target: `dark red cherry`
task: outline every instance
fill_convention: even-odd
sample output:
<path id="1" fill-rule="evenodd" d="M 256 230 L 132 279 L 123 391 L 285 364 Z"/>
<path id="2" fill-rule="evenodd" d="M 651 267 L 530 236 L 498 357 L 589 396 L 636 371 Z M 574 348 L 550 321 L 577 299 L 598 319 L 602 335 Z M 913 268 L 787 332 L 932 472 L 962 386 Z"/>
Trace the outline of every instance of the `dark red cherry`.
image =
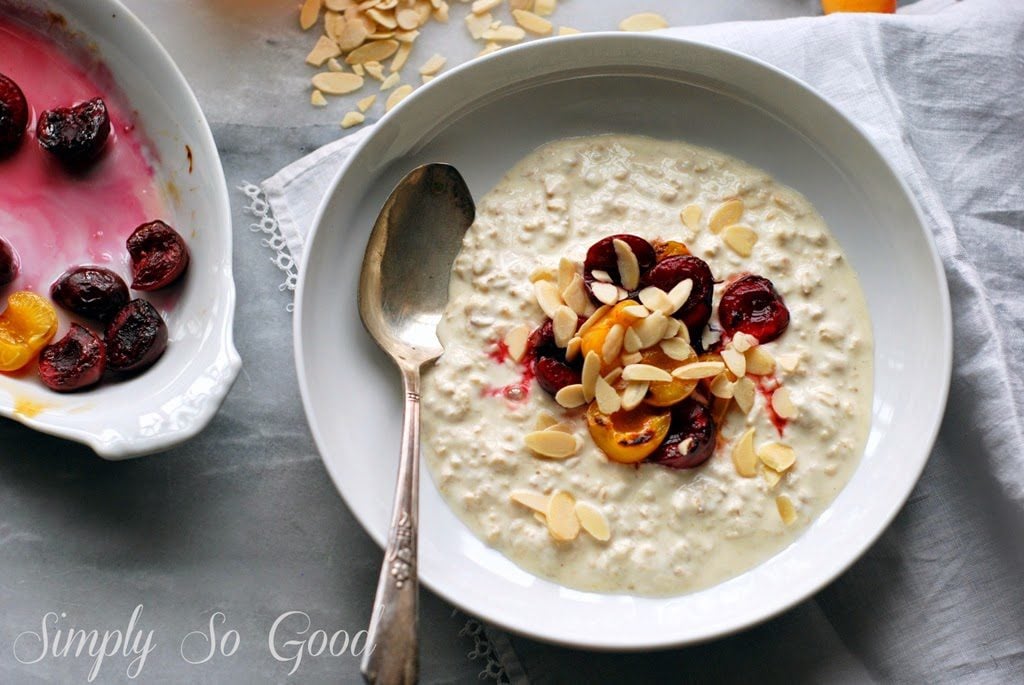
<path id="1" fill-rule="evenodd" d="M 127 240 L 127 248 L 132 260 L 133 279 L 132 288 L 143 291 L 152 291 L 164 288 L 173 283 L 184 273 L 189 263 L 189 251 L 185 242 L 180 234 L 164 222 L 157 220 L 138 226 Z"/>
<path id="2" fill-rule="evenodd" d="M 81 266 L 69 270 L 60 276 L 52 285 L 50 291 L 51 298 L 59 305 L 68 310 L 85 317 L 106 321 L 129 302 L 130 298 L 128 287 L 120 276 L 108 269 L 96 266 Z"/>
<path id="3" fill-rule="evenodd" d="M 69 332 L 60 340 L 44 348 L 39 356 L 38 371 L 41 380 L 47 387 L 58 392 L 70 392 L 86 388 L 100 382 L 106 363 L 106 355 L 104 343 L 94 334 L 86 328 L 76 323 L 72 323 Z"/>
<path id="4" fill-rule="evenodd" d="M 27 128 L 29 110 L 24 94 L 18 85 L 7 76 L 0 74 L 0 155 L 9 152 L 18 146 Z"/>
<path id="5" fill-rule="evenodd" d="M 553 324 L 550 319 L 546 319 L 544 323 L 532 332 L 527 341 L 524 358 L 536 360 L 541 357 L 558 357 L 560 352 L 555 343 L 553 328 Z"/>
<path id="6" fill-rule="evenodd" d="M 14 281 L 17 277 L 20 271 L 20 260 L 18 255 L 11 244 L 4 238 L 0 236 L 0 289 Z"/>
<path id="7" fill-rule="evenodd" d="M 80 166 L 92 161 L 98 156 L 109 136 L 111 129 L 111 124 L 106 106 L 102 98 L 95 98 L 72 106 L 44 111 L 39 118 L 37 126 L 37 139 L 42 149 L 52 154 L 62 162 L 71 166 Z"/>
<path id="8" fill-rule="evenodd" d="M 540 357 L 535 362 L 534 369 L 537 382 L 546 392 L 553 395 L 566 386 L 581 383 L 581 375 L 579 371 L 572 368 L 562 361 L 551 357 Z"/>
<path id="9" fill-rule="evenodd" d="M 692 340 L 699 340 L 701 332 L 710 318 L 714 283 L 712 271 L 705 261 L 693 255 L 680 255 L 665 258 L 646 273 L 642 279 L 642 286 L 656 286 L 667 293 L 684 279 L 691 279 L 693 285 L 689 299 L 673 316 L 684 322 L 690 331 Z"/>
<path id="10" fill-rule="evenodd" d="M 718 314 L 723 330 L 730 336 L 738 332 L 743 332 L 753 336 L 761 343 L 769 342 L 779 337 L 786 329 L 791 318 L 787 307 L 769 279 L 754 275 L 746 275 L 735 281 L 727 287 L 720 300 Z"/>
<path id="11" fill-rule="evenodd" d="M 106 337 L 108 364 L 112 370 L 128 372 L 142 371 L 156 362 L 165 350 L 168 339 L 168 332 L 166 324 L 156 309 L 150 303 L 136 298 L 116 313 L 106 330 Z"/>
<path id="12" fill-rule="evenodd" d="M 674 469 L 693 468 L 706 462 L 713 454 L 716 442 L 716 427 L 709 407 L 690 397 L 673 407 L 671 423 L 668 434 L 660 446 L 647 460 Z"/>
<path id="13" fill-rule="evenodd" d="M 656 256 L 654 248 L 647 240 L 632 234 L 615 234 L 602 239 L 593 244 L 588 250 L 584 264 L 584 280 L 589 291 L 591 283 L 595 280 L 592 275 L 593 271 L 598 270 L 606 272 L 616 284 L 621 285 L 617 257 L 613 242 L 616 238 L 628 244 L 637 258 L 641 275 L 655 264 Z"/>

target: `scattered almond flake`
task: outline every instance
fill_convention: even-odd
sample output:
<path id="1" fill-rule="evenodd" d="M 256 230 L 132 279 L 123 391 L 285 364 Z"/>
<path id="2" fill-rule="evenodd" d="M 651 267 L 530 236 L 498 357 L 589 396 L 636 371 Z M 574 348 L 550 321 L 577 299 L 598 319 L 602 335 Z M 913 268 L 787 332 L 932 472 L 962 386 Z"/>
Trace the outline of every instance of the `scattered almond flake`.
<path id="1" fill-rule="evenodd" d="M 390 31 L 376 31 L 378 32 L 370 33 L 367 37 L 367 39 L 373 41 L 390 39 L 394 37 L 394 32 Z"/>
<path id="2" fill-rule="evenodd" d="M 513 9 L 512 14 L 517 24 L 525 30 L 536 35 L 548 35 L 552 33 L 553 27 L 551 22 L 532 12 L 518 9 Z"/>
<path id="3" fill-rule="evenodd" d="M 621 31 L 637 32 L 648 31 L 667 28 L 668 24 L 667 20 L 659 14 L 648 12 L 635 14 L 621 21 L 619 27 Z"/>
<path id="4" fill-rule="evenodd" d="M 647 317 L 650 312 L 647 308 L 641 305 L 630 305 L 632 306 L 627 306 L 622 309 L 622 313 L 627 314 L 637 319 L 641 319 Z"/>
<path id="5" fill-rule="evenodd" d="M 325 5 L 327 9 L 337 12 L 341 12 L 354 4 L 354 0 L 325 0 Z"/>
<path id="6" fill-rule="evenodd" d="M 757 457 L 768 467 L 782 473 L 789 469 L 795 462 L 795 452 L 791 447 L 777 442 L 770 442 L 759 445 L 756 451 Z"/>
<path id="7" fill-rule="evenodd" d="M 783 386 L 775 390 L 771 397 L 771 404 L 772 408 L 778 416 L 784 419 L 795 419 L 798 415 L 798 410 L 791 397 L 789 390 Z"/>
<path id="8" fill-rule="evenodd" d="M 440 71 L 446 63 L 447 59 L 439 54 L 433 54 L 419 69 L 419 73 L 423 75 L 433 75 Z"/>
<path id="9" fill-rule="evenodd" d="M 543 514 L 547 512 L 550 497 L 536 492 L 525 490 L 514 490 L 509 493 L 509 497 L 511 501 Z"/>
<path id="10" fill-rule="evenodd" d="M 743 433 L 734 446 L 732 452 L 732 459 L 736 471 L 741 477 L 749 478 L 756 475 L 757 459 L 753 445 L 753 441 L 755 430 L 752 426 Z"/>
<path id="11" fill-rule="evenodd" d="M 413 43 L 421 33 L 417 30 L 412 30 L 410 31 L 395 31 L 394 38 L 401 43 Z"/>
<path id="12" fill-rule="evenodd" d="M 392 91 L 386 102 L 385 109 L 386 113 L 396 106 L 409 95 L 413 92 L 413 87 L 409 85 L 402 85 Z"/>
<path id="13" fill-rule="evenodd" d="M 782 479 L 782 474 L 766 466 L 762 465 L 761 474 L 769 489 L 773 489 Z"/>
<path id="14" fill-rule="evenodd" d="M 514 10 L 519 9 L 527 10 L 531 10 L 533 6 L 533 0 L 509 0 L 509 5 L 510 9 Z"/>
<path id="15" fill-rule="evenodd" d="M 732 347 L 737 351 L 741 353 L 745 353 L 752 348 L 757 346 L 759 342 L 757 338 L 741 331 L 735 334 L 732 339 Z"/>
<path id="16" fill-rule="evenodd" d="M 588 402 L 593 401 L 595 394 L 595 389 L 597 380 L 600 376 L 601 364 L 601 358 L 596 351 L 591 350 L 587 354 L 584 361 L 581 373 L 581 380 L 584 398 Z"/>
<path id="17" fill-rule="evenodd" d="M 375 102 L 377 97 L 376 95 L 372 95 L 358 101 L 356 105 L 359 110 L 360 111 L 365 113 Z"/>
<path id="18" fill-rule="evenodd" d="M 565 350 L 565 357 L 567 362 L 573 362 L 579 354 L 582 346 L 582 339 L 578 336 L 574 336 L 568 343 Z"/>
<path id="19" fill-rule="evenodd" d="M 670 314 L 675 310 L 672 310 L 672 303 L 667 294 L 662 290 L 655 286 L 650 286 L 643 289 L 639 292 L 639 299 L 643 305 L 653 312 L 659 312 L 665 314 Z"/>
<path id="20" fill-rule="evenodd" d="M 618 394 L 612 386 L 603 378 L 599 377 L 596 381 L 595 388 L 595 397 L 599 410 L 606 415 L 610 415 L 618 411 L 621 407 L 621 400 Z"/>
<path id="21" fill-rule="evenodd" d="M 575 512 L 575 500 L 570 493 L 558 489 L 552 495 L 549 500 L 547 509 L 545 513 L 549 532 L 554 539 L 560 541 L 571 541 L 577 537 L 581 526 Z"/>
<path id="22" fill-rule="evenodd" d="M 339 72 L 344 71 L 344 65 L 335 58 L 331 58 L 327 60 L 327 67 L 329 71 L 334 72 Z"/>
<path id="23" fill-rule="evenodd" d="M 661 340 L 660 345 L 661 350 L 669 357 L 677 361 L 685 361 L 695 356 L 695 352 L 689 344 L 680 338 L 670 338 Z"/>
<path id="24" fill-rule="evenodd" d="M 640 340 L 641 345 L 640 349 L 645 349 L 654 345 L 663 339 L 665 331 L 668 325 L 669 318 L 659 311 L 654 311 L 647 317 L 634 324 L 632 328 L 637 334 Z"/>
<path id="25" fill-rule="evenodd" d="M 627 381 L 671 382 L 674 379 L 670 373 L 658 367 L 647 364 L 628 364 L 623 370 L 622 378 Z"/>
<path id="26" fill-rule="evenodd" d="M 602 346 L 601 356 L 605 364 L 611 364 L 620 355 L 624 338 L 625 328 L 620 324 L 615 324 L 609 329 Z"/>
<path id="27" fill-rule="evenodd" d="M 680 320 L 674 318 L 670 318 L 663 338 L 673 338 L 678 336 L 682 325 Z M 685 328 L 681 328 L 685 333 L 684 341 L 689 343 L 689 336 L 688 332 Z"/>
<path id="28" fill-rule="evenodd" d="M 377 41 L 363 45 L 349 53 L 346 57 L 346 62 L 350 64 L 358 64 L 372 61 L 381 62 L 394 54 L 398 49 L 399 43 L 393 39 Z"/>
<path id="29" fill-rule="evenodd" d="M 554 13 L 557 4 L 556 0 L 535 0 L 533 10 L 538 16 L 549 16 Z"/>
<path id="30" fill-rule="evenodd" d="M 687 278 L 676 284 L 667 294 L 669 300 L 672 308 L 671 312 L 665 312 L 667 315 L 675 312 L 685 305 L 691 294 L 693 285 L 692 279 Z"/>
<path id="31" fill-rule="evenodd" d="M 757 233 L 747 226 L 736 224 L 726 227 L 722 234 L 723 241 L 729 248 L 742 257 L 749 257 L 758 239 Z"/>
<path id="32" fill-rule="evenodd" d="M 531 332 L 528 326 L 521 324 L 514 327 L 507 332 L 504 338 L 504 342 L 508 351 L 508 355 L 514 362 L 518 363 L 522 358 L 525 352 L 529 336 Z"/>
<path id="33" fill-rule="evenodd" d="M 643 359 L 643 355 L 639 352 L 632 352 L 634 353 L 623 354 L 620 358 L 621 363 L 624 365 L 634 364 L 638 364 L 642 363 Z"/>
<path id="34" fill-rule="evenodd" d="M 616 367 L 610 372 L 604 376 L 604 380 L 610 385 L 614 385 L 618 381 L 621 376 L 622 371 L 622 367 Z"/>
<path id="35" fill-rule="evenodd" d="M 326 36 L 320 36 L 317 42 L 306 58 L 306 63 L 316 67 L 321 67 L 328 59 L 336 57 L 340 55 L 341 51 L 337 44 L 334 40 Z"/>
<path id="36" fill-rule="evenodd" d="M 449 5 L 445 2 L 441 2 L 439 6 L 434 9 L 431 15 L 435 21 L 442 23 L 447 23 L 449 20 Z"/>
<path id="37" fill-rule="evenodd" d="M 301 6 L 299 20 L 300 26 L 302 30 L 308 30 L 317 23 L 319 16 L 322 4 L 321 0 L 305 0 Z"/>
<path id="38" fill-rule="evenodd" d="M 641 339 L 634 329 L 632 328 L 627 329 L 624 335 L 623 349 L 628 353 L 635 353 L 642 349 Z"/>
<path id="39" fill-rule="evenodd" d="M 725 366 L 722 362 L 714 361 L 699 361 L 680 366 L 672 371 L 672 375 L 681 379 L 700 379 L 713 377 L 718 375 L 724 370 Z"/>
<path id="40" fill-rule="evenodd" d="M 768 375 L 774 372 L 775 368 L 775 359 L 766 351 L 762 347 L 758 346 L 749 350 L 745 353 L 746 361 L 746 369 L 748 374 L 759 375 Z"/>
<path id="41" fill-rule="evenodd" d="M 538 415 L 535 424 L 535 430 L 539 431 L 547 429 L 559 423 L 559 421 L 552 413 L 545 411 L 541 411 Z"/>
<path id="42" fill-rule="evenodd" d="M 749 414 L 754 405 L 756 390 L 754 383 L 748 376 L 737 380 L 734 385 L 733 394 L 733 398 L 740 409 L 744 414 Z"/>
<path id="43" fill-rule="evenodd" d="M 312 85 L 321 92 L 333 95 L 340 95 L 349 93 L 359 89 L 363 86 L 364 80 L 360 75 L 343 72 L 322 72 L 312 76 Z"/>
<path id="44" fill-rule="evenodd" d="M 351 111 L 345 114 L 340 124 L 342 128 L 346 129 L 361 124 L 366 120 L 363 114 L 357 111 Z"/>
<path id="45" fill-rule="evenodd" d="M 365 71 L 361 63 L 352 65 L 353 72 L 361 77 L 365 75 Z"/>
<path id="46" fill-rule="evenodd" d="M 710 231 L 716 234 L 722 231 L 726 227 L 738 223 L 744 211 L 744 205 L 741 199 L 730 199 L 723 203 L 713 210 L 709 217 L 708 224 Z"/>
<path id="47" fill-rule="evenodd" d="M 379 81 L 384 81 L 383 67 L 379 62 L 373 61 L 363 63 L 363 66 L 367 74 Z"/>
<path id="48" fill-rule="evenodd" d="M 561 406 L 568 409 L 572 409 L 581 406 L 587 402 L 583 393 L 583 386 L 580 384 L 571 384 L 560 389 L 555 395 L 555 401 Z"/>
<path id="49" fill-rule="evenodd" d="M 793 372 L 798 368 L 800 360 L 800 355 L 797 353 L 786 353 L 778 356 L 777 359 L 778 364 L 785 372 Z"/>
<path id="50" fill-rule="evenodd" d="M 380 91 L 385 91 L 389 90 L 397 85 L 400 81 L 400 74 L 396 73 L 391 73 L 385 78 L 380 87 Z"/>
<path id="51" fill-rule="evenodd" d="M 556 278 L 556 273 L 551 268 L 543 266 L 539 266 L 530 273 L 528 277 L 531 283 L 535 283 L 541 280 L 554 281 Z"/>
<path id="52" fill-rule="evenodd" d="M 746 374 L 746 359 L 744 355 L 732 348 L 727 347 L 721 351 L 721 356 L 727 368 L 736 376 L 742 379 Z"/>
<path id="53" fill-rule="evenodd" d="M 614 284 L 595 281 L 591 283 L 591 291 L 596 298 L 603 303 L 609 305 L 616 303 L 618 300 L 618 289 Z"/>
<path id="54" fill-rule="evenodd" d="M 582 442 L 577 436 L 557 431 L 533 431 L 525 435 L 524 442 L 527 448 L 535 455 L 554 459 L 562 459 L 570 457 L 577 453 Z"/>
<path id="55" fill-rule="evenodd" d="M 702 211 L 701 207 L 695 204 L 689 204 L 680 211 L 680 218 L 683 224 L 692 231 L 697 232 L 700 228 L 700 220 L 702 215 Z"/>
<path id="56" fill-rule="evenodd" d="M 621 287 L 617 287 L 617 301 L 621 301 L 625 300 L 629 298 L 630 293 Z"/>
<path id="57" fill-rule="evenodd" d="M 492 17 L 489 13 L 485 14 L 479 14 L 471 13 L 465 17 L 465 22 L 471 36 L 475 40 L 479 40 L 483 37 L 483 33 L 489 29 Z"/>
<path id="58" fill-rule="evenodd" d="M 496 28 L 489 29 L 483 33 L 483 39 L 496 42 L 518 42 L 525 38 L 525 32 L 521 27 L 509 25 L 503 25 Z"/>
<path id="59" fill-rule="evenodd" d="M 436 78 L 436 76 L 432 75 L 421 75 L 421 82 L 424 84 L 428 83 Z"/>
<path id="60" fill-rule="evenodd" d="M 385 12 L 372 7 L 371 9 L 366 10 L 366 16 L 373 20 L 378 25 L 392 30 L 398 27 L 397 22 L 393 16 Z"/>
<path id="61" fill-rule="evenodd" d="M 628 290 L 632 290 L 636 289 L 639 283 L 640 271 L 638 260 L 630 246 L 621 239 L 616 238 L 612 240 L 615 251 L 620 280 L 624 288 Z"/>
<path id="62" fill-rule="evenodd" d="M 560 305 L 555 310 L 553 315 L 551 316 L 556 347 L 565 348 L 569 341 L 575 336 L 578 320 L 578 316 L 571 308 L 565 305 Z"/>
<path id="63" fill-rule="evenodd" d="M 501 0 L 475 0 L 470 7 L 473 14 L 480 15 L 487 13 L 501 4 Z"/>
<path id="64" fill-rule="evenodd" d="M 776 499 L 776 503 L 779 514 L 782 520 L 785 525 L 790 525 L 796 520 L 797 516 L 794 505 L 788 496 L 784 495 L 779 495 Z"/>
<path id="65" fill-rule="evenodd" d="M 399 46 L 388 70 L 394 73 L 400 71 L 405 65 L 412 50 L 412 44 L 403 42 Z"/>
<path id="66" fill-rule="evenodd" d="M 540 307 L 549 318 L 553 318 L 557 309 L 564 304 L 556 286 L 553 282 L 546 280 L 539 280 L 534 283 L 534 291 L 536 299 Z"/>
<path id="67" fill-rule="evenodd" d="M 584 315 L 590 305 L 589 299 L 586 293 L 584 282 L 581 276 L 577 273 L 573 273 L 568 285 L 561 292 L 562 297 L 566 304 L 571 308 L 579 315 Z"/>
<path id="68" fill-rule="evenodd" d="M 434 9 L 431 4 L 431 3 L 425 0 L 418 0 L 414 6 L 414 8 L 419 15 L 419 22 L 420 26 L 424 25 L 430 18 Z"/>
<path id="69" fill-rule="evenodd" d="M 730 399 L 734 396 L 735 384 L 729 378 L 727 374 L 723 373 L 715 377 L 710 386 L 710 392 L 716 397 L 724 399 Z"/>
<path id="70" fill-rule="evenodd" d="M 582 335 L 610 311 L 611 307 L 607 305 L 603 305 L 595 310 L 590 316 L 580 327 L 578 331 L 578 335 Z"/>
<path id="71" fill-rule="evenodd" d="M 606 283 L 612 283 L 612 277 L 605 271 L 596 269 L 591 272 L 591 275 L 595 281 Z"/>
<path id="72" fill-rule="evenodd" d="M 595 539 L 602 542 L 610 539 L 610 530 L 609 523 L 602 511 L 593 505 L 586 502 L 576 502 L 574 508 L 575 514 L 583 530 L 585 531 Z"/>
<path id="73" fill-rule="evenodd" d="M 545 514 L 540 512 L 533 512 L 534 519 L 547 528 L 547 520 Z"/>
<path id="74" fill-rule="evenodd" d="M 365 42 L 369 33 L 363 23 L 359 21 L 350 21 L 345 24 L 344 28 L 338 38 L 338 44 L 341 50 L 345 52 L 349 52 L 357 48 Z"/>
<path id="75" fill-rule="evenodd" d="M 494 42 L 488 42 L 484 48 L 478 53 L 478 56 L 485 56 L 501 49 L 502 46 L 498 43 Z"/>
<path id="76" fill-rule="evenodd" d="M 623 392 L 621 398 L 622 409 L 627 410 L 635 409 L 644 399 L 649 389 L 649 383 L 645 381 L 629 382 Z"/>
<path id="77" fill-rule="evenodd" d="M 416 10 L 410 9 L 401 9 L 395 13 L 395 20 L 399 28 L 406 31 L 415 30 L 419 25 L 419 14 Z"/>
<path id="78" fill-rule="evenodd" d="M 323 107 L 328 104 L 326 99 L 323 94 L 320 90 L 314 89 L 311 95 L 311 105 L 317 107 Z"/>
<path id="79" fill-rule="evenodd" d="M 564 291 L 569 285 L 573 277 L 577 275 L 576 264 L 571 260 L 566 257 L 561 257 L 559 261 L 557 272 L 557 286 L 560 291 Z"/>
<path id="80" fill-rule="evenodd" d="M 558 30 L 558 35 L 563 36 L 579 34 L 582 32 L 577 29 L 565 26 L 561 26 Z"/>

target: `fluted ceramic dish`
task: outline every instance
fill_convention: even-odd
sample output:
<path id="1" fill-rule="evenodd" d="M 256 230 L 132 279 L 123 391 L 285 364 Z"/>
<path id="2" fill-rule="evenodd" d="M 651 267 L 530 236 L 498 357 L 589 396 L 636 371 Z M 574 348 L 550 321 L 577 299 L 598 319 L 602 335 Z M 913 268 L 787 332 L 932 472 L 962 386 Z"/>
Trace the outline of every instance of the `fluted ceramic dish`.
<path id="1" fill-rule="evenodd" d="M 21 19 L 51 22 L 58 16 L 66 21 L 66 38 L 97 54 L 126 103 L 137 113 L 137 124 L 153 158 L 156 181 L 170 215 L 193 228 L 187 235 L 192 259 L 179 297 L 167 316 L 170 342 L 166 352 L 153 368 L 130 381 L 106 384 L 80 394 L 62 395 L 49 391 L 33 377 L 0 376 L 0 413 L 42 432 L 87 444 L 105 459 L 122 459 L 164 450 L 197 434 L 213 417 L 241 368 L 232 337 L 235 293 L 232 275 L 232 236 L 228 194 L 220 161 L 209 127 L 189 86 L 167 53 L 141 22 L 116 0 L 0 0 L 0 11 L 12 11 Z"/>
<path id="2" fill-rule="evenodd" d="M 428 477 L 421 481 L 420 576 L 425 584 L 455 604 L 495 624 L 541 639 L 598 649 L 646 649 L 701 641 L 752 625 L 803 600 L 841 573 L 877 538 L 905 501 L 926 462 L 946 402 L 951 358 L 951 321 L 948 294 L 941 265 L 910 193 L 865 134 L 807 86 L 764 64 L 726 50 L 659 36 L 599 34 L 540 41 L 509 49 L 456 69 L 416 91 L 385 118 L 349 158 L 319 214 L 300 281 L 295 322 L 297 365 L 306 411 L 327 469 L 351 510 L 379 544 L 385 540 L 397 459 L 402 398 L 398 376 L 361 328 L 356 305 L 356 285 L 363 249 L 379 208 L 398 179 L 417 164 L 440 160 L 457 166 L 478 199 L 516 162 L 541 144 L 565 137 L 609 132 L 642 134 L 712 147 L 768 171 L 782 183 L 804 193 L 824 217 L 860 276 L 873 323 L 875 345 L 873 417 L 865 453 L 854 475 L 832 504 L 785 550 L 735 578 L 691 594 L 661 598 L 573 591 L 528 573 L 478 539 L 450 510 Z"/>

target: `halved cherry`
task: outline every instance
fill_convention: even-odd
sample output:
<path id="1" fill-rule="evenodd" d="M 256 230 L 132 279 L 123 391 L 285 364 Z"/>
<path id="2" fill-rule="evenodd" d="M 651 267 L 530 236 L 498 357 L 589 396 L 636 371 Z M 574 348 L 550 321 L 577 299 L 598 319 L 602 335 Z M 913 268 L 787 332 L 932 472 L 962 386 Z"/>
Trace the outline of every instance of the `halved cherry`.
<path id="1" fill-rule="evenodd" d="M 18 146 L 24 135 L 28 121 L 28 108 L 26 99 L 20 87 L 11 79 L 0 73 L 0 155 L 9 152 Z"/>
<path id="2" fill-rule="evenodd" d="M 654 240 L 653 245 L 656 257 L 656 262 L 660 262 L 669 257 L 678 256 L 683 256 L 691 254 L 689 249 L 684 243 L 676 241 L 670 241 Z"/>
<path id="3" fill-rule="evenodd" d="M 759 276 L 749 274 L 738 279 L 728 286 L 723 294 L 719 303 L 719 320 L 726 333 L 731 336 L 738 332 L 743 332 L 753 336 L 761 343 L 769 342 L 779 337 L 786 329 L 791 318 L 787 307 L 769 279 Z"/>
<path id="4" fill-rule="evenodd" d="M 630 247 L 637 259 L 641 275 L 655 264 L 656 258 L 654 249 L 648 241 L 638 236 L 630 234 L 615 234 L 602 239 L 592 245 L 588 250 L 584 264 L 584 280 L 589 294 L 591 285 L 594 281 L 593 271 L 597 270 L 606 272 L 616 284 L 621 284 L 617 256 L 614 245 L 614 240 L 618 239 L 626 243 Z M 596 304 L 600 303 L 591 294 Z"/>
<path id="5" fill-rule="evenodd" d="M 128 372 L 136 372 L 144 370 L 157 361 L 166 349 L 168 338 L 168 330 L 165 322 L 156 309 L 147 301 L 137 299 L 131 301 L 115 314 L 106 329 L 107 359 L 110 368 L 117 371 Z"/>
<path id="6" fill-rule="evenodd" d="M 189 250 L 182 236 L 171 227 L 162 221 L 157 220 L 138 226 L 127 240 L 127 248 L 132 260 L 133 281 L 131 287 L 136 290 L 153 291 L 166 287 L 180 278 L 189 264 Z"/>
<path id="7" fill-rule="evenodd" d="M 128 287 L 120 276 L 111 270 L 97 266 L 80 266 L 68 270 L 53 283 L 50 290 L 50 297 L 63 308 L 85 317 L 106 321 L 130 301 L 130 296 Z"/>
<path id="8" fill-rule="evenodd" d="M 9 296 L 6 310 L 0 316 L 0 371 L 15 371 L 29 364 L 56 333 L 58 322 L 56 311 L 46 299 L 29 291 L 18 291 Z"/>
<path id="9" fill-rule="evenodd" d="M 106 355 L 104 343 L 93 333 L 77 323 L 72 323 L 69 332 L 60 340 L 44 348 L 40 354 L 38 371 L 41 380 L 48 387 L 58 392 L 70 392 L 86 388 L 99 382 L 106 365 Z"/>
<path id="10" fill-rule="evenodd" d="M 671 422 L 671 412 L 642 404 L 633 410 L 616 412 L 610 415 L 602 414 L 595 401 L 588 407 L 587 418 L 590 433 L 595 443 L 612 461 L 628 464 L 641 462 L 657 449 L 668 433 Z"/>
<path id="11" fill-rule="evenodd" d="M 693 283 L 691 294 L 686 303 L 674 314 L 675 318 L 682 320 L 689 330 L 692 340 L 699 341 L 701 332 L 710 318 L 714 283 L 713 274 L 708 264 L 698 257 L 691 255 L 681 255 L 666 257 L 644 275 L 641 281 L 642 286 L 655 286 L 668 293 L 676 285 L 686 279 L 690 279 Z"/>
<path id="12" fill-rule="evenodd" d="M 648 393 L 645 399 L 646 403 L 656 407 L 667 407 L 677 404 L 691 395 L 698 384 L 698 380 L 686 380 L 673 377 L 672 381 L 650 383 Z M 697 360 L 696 353 L 692 354 L 690 358 L 681 361 L 669 357 L 658 345 L 641 351 L 642 358 L 641 363 L 657 367 L 669 372 L 683 365 Z"/>
<path id="13" fill-rule="evenodd" d="M 552 357 L 540 357 L 534 363 L 534 373 L 539 385 L 547 392 L 553 395 L 566 386 L 581 383 L 581 371 L 572 368 L 564 362 Z"/>
<path id="14" fill-rule="evenodd" d="M 712 456 L 716 442 L 716 432 L 715 423 L 708 407 L 692 398 L 688 398 L 673 408 L 671 416 L 671 424 L 668 434 L 657 450 L 651 455 L 649 461 L 665 466 L 678 469 L 700 466 Z"/>
<path id="15" fill-rule="evenodd" d="M 78 166 L 90 162 L 99 155 L 110 134 L 111 125 L 106 105 L 102 98 L 96 98 L 70 106 L 45 111 L 39 116 L 36 135 L 40 147 L 67 165 Z"/>
<path id="16" fill-rule="evenodd" d="M 18 255 L 11 244 L 4 238 L 0 236 L 0 287 L 4 287 L 14 281 L 17 277 L 20 271 L 20 260 Z"/>

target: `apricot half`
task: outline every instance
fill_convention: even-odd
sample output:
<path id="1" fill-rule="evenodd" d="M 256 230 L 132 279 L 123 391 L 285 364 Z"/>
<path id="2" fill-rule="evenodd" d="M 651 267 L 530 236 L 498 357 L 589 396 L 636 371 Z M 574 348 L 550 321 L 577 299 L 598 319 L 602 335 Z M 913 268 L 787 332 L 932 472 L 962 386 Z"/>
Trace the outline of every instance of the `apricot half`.
<path id="1" fill-rule="evenodd" d="M 0 316 L 0 371 L 10 372 L 20 369 L 33 360 L 55 335 L 58 325 L 58 318 L 52 305 L 45 299 L 34 293 L 26 291 L 18 291 L 9 295 L 7 308 Z"/>
<path id="2" fill-rule="evenodd" d="M 678 403 L 690 396 L 698 385 L 699 380 L 686 380 L 673 377 L 673 381 L 665 382 L 654 382 L 650 384 L 645 403 L 657 407 L 669 407 Z M 694 352 L 687 360 L 677 360 L 670 357 L 659 346 L 655 346 L 642 351 L 642 363 L 658 367 L 670 373 L 676 368 L 685 364 L 697 361 L 697 357 Z"/>
<path id="3" fill-rule="evenodd" d="M 628 411 L 620 411 L 610 415 L 601 413 L 595 401 L 588 407 L 587 418 L 590 433 L 595 443 L 611 461 L 628 464 L 640 462 L 654 452 L 664 440 L 671 424 L 671 411 L 643 405 Z"/>

